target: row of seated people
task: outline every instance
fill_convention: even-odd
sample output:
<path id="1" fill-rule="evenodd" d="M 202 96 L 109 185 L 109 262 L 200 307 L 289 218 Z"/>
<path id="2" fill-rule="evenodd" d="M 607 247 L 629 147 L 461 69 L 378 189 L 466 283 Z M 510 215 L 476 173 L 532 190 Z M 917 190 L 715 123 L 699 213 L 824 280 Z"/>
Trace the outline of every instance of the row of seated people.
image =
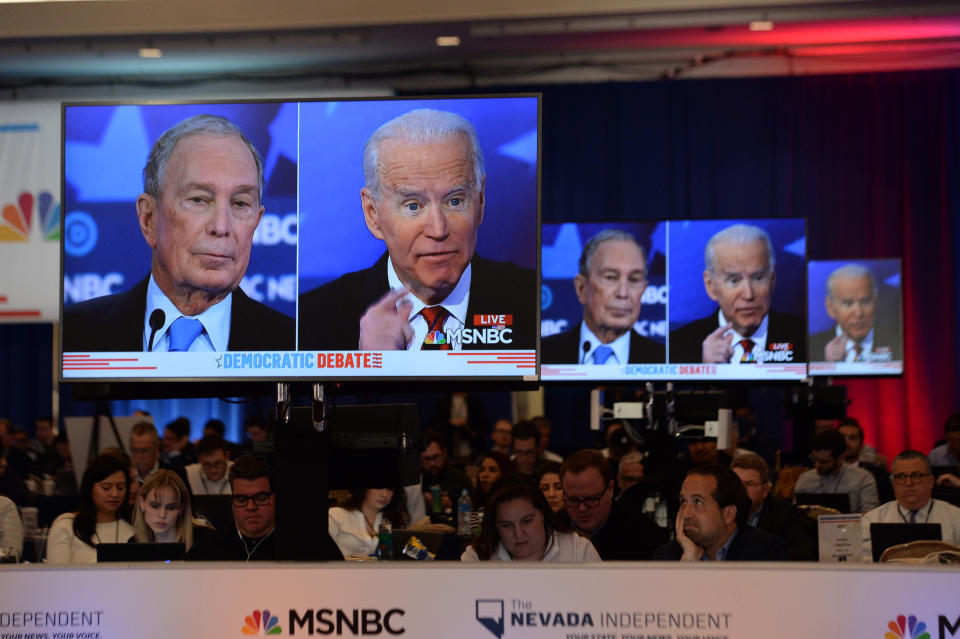
<path id="1" fill-rule="evenodd" d="M 626 489 L 614 500 L 613 472 L 604 456 L 596 451 L 584 450 L 572 455 L 563 466 L 543 466 L 537 474 L 545 504 L 560 520 L 591 540 L 600 557 L 606 559 L 650 559 L 666 539 L 667 531 L 639 512 L 634 494 L 644 485 L 640 482 Z M 907 451 L 894 460 L 893 476 L 896 499 L 877 510 L 862 507 L 870 500 L 849 501 L 868 511 L 867 521 L 898 516 L 904 521 L 940 522 L 945 540 L 958 542 L 958 509 L 931 497 L 933 482 L 929 461 L 918 453 Z M 771 497 L 769 474 L 762 459 L 756 456 L 740 455 L 733 461 L 734 473 L 750 500 L 750 506 L 738 506 L 735 510 L 749 515 L 747 523 L 763 527 L 763 523 L 786 540 L 787 554 L 793 559 L 816 558 L 811 548 L 816 536 L 809 533 L 809 524 L 789 506 Z M 101 510 L 90 510 L 95 492 L 120 491 L 119 482 L 89 481 L 84 476 L 81 505 L 76 515 L 64 515 L 55 522 L 48 543 L 48 559 L 58 562 L 63 546 L 72 546 L 78 540 L 89 549 L 93 543 L 124 541 L 129 526 L 118 513 L 111 517 L 105 513 L 117 502 L 116 495 L 102 498 Z M 227 535 L 229 543 L 225 545 L 222 536 L 212 536 L 205 558 L 244 559 L 244 554 L 270 548 L 266 538 L 257 537 L 257 533 L 273 529 L 269 468 L 260 478 L 259 487 L 266 481 L 267 490 L 236 497 L 245 503 L 239 506 L 235 499 L 233 512 L 236 528 Z M 841 466 L 845 442 L 837 443 L 837 432 L 820 433 L 814 443 L 815 468 L 801 476 L 813 492 L 855 491 L 861 496 L 869 491 L 870 478 L 846 482 L 847 475 L 857 476 L 855 469 Z M 425 489 L 437 482 L 442 486 L 445 502 L 458 492 L 456 487 L 449 489 L 451 480 L 462 481 L 445 460 L 445 452 L 438 441 L 429 437 L 423 456 L 424 479 L 421 486 L 396 491 L 387 499 L 376 491 L 366 491 L 385 508 L 394 500 L 394 494 L 421 496 L 430 502 L 435 492 Z M 479 503 L 485 503 L 492 494 L 497 478 L 512 471 L 514 461 L 496 451 L 482 457 L 475 494 Z M 134 518 L 153 502 L 128 490 L 140 486 L 135 479 L 139 472 L 129 472 L 130 464 L 120 461 L 119 468 L 127 468 L 124 492 L 127 496 L 115 512 L 120 513 L 124 505 L 133 505 Z M 679 492 L 675 533 L 681 541 L 692 519 L 681 516 L 688 509 L 684 490 L 690 477 L 686 474 Z M 623 458 L 618 479 L 621 486 L 637 460 L 642 474 L 643 460 Z M 362 511 L 368 495 L 357 493 L 351 507 L 331 511 Z M 177 517 L 182 528 L 192 528 L 188 501 L 186 510 L 181 508 Z M 375 537 L 378 512 L 384 508 L 373 509 L 373 525 L 364 532 L 369 539 Z M 484 530 L 493 529 L 499 520 L 497 513 L 489 513 Z M 185 487 L 172 492 L 179 504 L 191 492 Z M 237 479 L 231 468 L 229 488 L 235 494 Z M 235 547 L 217 557 L 215 549 Z M 395 516 L 401 525 L 413 520 Z M 331 522 L 331 535 L 336 539 L 338 534 Z M 76 548 L 79 557 L 84 557 L 83 546 Z M 161 469 L 154 467 L 147 481 Z M 833 439 L 833 443 L 825 448 L 820 444 Z M 248 508 L 251 512 L 249 518 L 242 516 Z M 719 491 L 722 478 L 715 478 Z M 172 508 L 172 495 L 165 507 Z M 333 552 L 317 555 L 330 558 Z M 264 528 L 258 528 L 265 521 L 271 522 Z M 713 501 L 719 506 L 718 492 Z M 96 525 L 91 527 L 90 512 Z M 96 469 L 92 463 L 88 473 Z M 462 486 L 472 490 L 472 484 Z M 275 556 L 268 552 L 263 557 Z"/>

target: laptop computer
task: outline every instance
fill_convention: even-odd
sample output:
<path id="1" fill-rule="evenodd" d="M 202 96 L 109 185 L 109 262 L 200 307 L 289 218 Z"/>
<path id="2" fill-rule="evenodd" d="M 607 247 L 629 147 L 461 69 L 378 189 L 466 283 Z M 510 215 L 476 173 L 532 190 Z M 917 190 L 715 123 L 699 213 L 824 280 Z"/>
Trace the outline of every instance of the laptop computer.
<path id="1" fill-rule="evenodd" d="M 184 543 L 101 543 L 96 546 L 97 552 L 97 559 L 98 563 L 111 562 L 140 562 L 185 560 L 186 548 Z"/>
<path id="2" fill-rule="evenodd" d="M 892 546 L 919 540 L 942 540 L 942 531 L 940 523 L 872 523 L 870 527 L 873 561 L 877 562 L 884 551 Z"/>
<path id="3" fill-rule="evenodd" d="M 845 493 L 795 493 L 795 501 L 797 505 L 819 505 L 833 508 L 844 514 L 851 512 L 849 496 Z"/>

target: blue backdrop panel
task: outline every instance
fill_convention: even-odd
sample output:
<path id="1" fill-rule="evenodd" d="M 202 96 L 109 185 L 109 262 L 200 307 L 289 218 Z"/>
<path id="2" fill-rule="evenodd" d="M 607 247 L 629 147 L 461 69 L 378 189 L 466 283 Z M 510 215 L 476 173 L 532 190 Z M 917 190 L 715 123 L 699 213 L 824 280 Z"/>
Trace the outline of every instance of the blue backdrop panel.
<path id="1" fill-rule="evenodd" d="M 360 195 L 364 183 L 362 167 L 363 148 L 370 135 L 382 124 L 399 115 L 416 108 L 432 108 L 457 112 L 475 125 L 484 155 L 487 175 L 485 212 L 478 239 L 477 253 L 487 258 L 510 261 L 525 267 L 536 268 L 537 206 L 538 118 L 536 97 L 470 99 L 327 102 L 301 104 L 300 194 L 301 200 L 300 226 L 302 242 L 299 258 L 300 291 L 304 292 L 344 274 L 370 266 L 385 250 L 383 242 L 373 237 L 364 224 Z"/>
<path id="2" fill-rule="evenodd" d="M 293 317 L 296 297 L 296 199 L 297 109 L 293 103 L 241 103 L 231 104 L 66 106 L 64 121 L 65 140 L 64 157 L 65 184 L 64 203 L 64 304 L 68 304 L 129 289 L 150 271 L 150 252 L 137 223 L 135 200 L 143 190 L 142 171 L 152 144 L 165 130 L 187 117 L 203 113 L 223 116 L 235 122 L 259 150 L 265 164 L 264 216 L 256 233 L 243 288 L 252 297 Z"/>
<path id="3" fill-rule="evenodd" d="M 666 275 L 666 222 L 629 223 L 625 222 L 595 223 L 571 222 L 562 224 L 544 224 L 542 228 L 542 250 L 541 333 L 542 337 L 572 329 L 582 319 L 582 307 L 576 296 L 573 281 L 578 272 L 578 265 L 583 246 L 592 236 L 606 229 L 618 229 L 632 234 L 648 253 L 648 285 L 643 297 L 640 316 L 635 328 L 639 333 L 662 344 L 666 342 L 666 306 L 667 302 Z"/>
<path id="4" fill-rule="evenodd" d="M 877 303 L 875 314 L 875 321 L 897 328 L 901 326 L 902 301 L 901 288 L 901 268 L 899 259 L 883 259 L 869 260 L 848 260 L 810 261 L 808 267 L 808 330 L 811 335 L 835 327 L 835 321 L 826 313 L 825 300 L 827 294 L 826 283 L 829 276 L 835 269 L 853 263 L 869 268 L 873 273 L 878 288 Z"/>
<path id="5" fill-rule="evenodd" d="M 703 282 L 704 252 L 708 240 L 717 232 L 735 223 L 745 223 L 760 227 L 769 234 L 776 256 L 776 280 L 771 305 L 773 310 L 799 317 L 805 317 L 806 273 L 806 244 L 804 219 L 781 219 L 727 220 L 688 220 L 669 223 L 669 256 L 668 279 L 670 294 L 669 324 L 672 331 L 716 311 L 717 305 L 706 293 Z"/>

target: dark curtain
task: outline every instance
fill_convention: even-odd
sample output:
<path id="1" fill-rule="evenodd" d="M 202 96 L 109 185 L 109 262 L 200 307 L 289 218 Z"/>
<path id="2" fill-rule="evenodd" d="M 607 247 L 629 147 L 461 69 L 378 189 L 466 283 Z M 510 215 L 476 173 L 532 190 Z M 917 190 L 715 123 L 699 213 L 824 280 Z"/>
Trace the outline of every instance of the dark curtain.
<path id="1" fill-rule="evenodd" d="M 957 409 L 958 318 L 956 301 L 960 293 L 958 207 L 960 203 L 958 105 L 960 74 L 956 69 L 905 73 L 536 87 L 522 88 L 543 91 L 542 221 L 800 216 L 809 218 L 808 256 L 813 259 L 902 257 L 906 361 L 903 377 L 843 381 L 853 401 L 849 412 L 863 420 L 868 439 L 890 454 L 908 446 L 927 451 L 941 434 L 943 420 Z M 49 331 L 38 327 L 0 329 L 0 414 L 16 415 L 50 393 Z"/>

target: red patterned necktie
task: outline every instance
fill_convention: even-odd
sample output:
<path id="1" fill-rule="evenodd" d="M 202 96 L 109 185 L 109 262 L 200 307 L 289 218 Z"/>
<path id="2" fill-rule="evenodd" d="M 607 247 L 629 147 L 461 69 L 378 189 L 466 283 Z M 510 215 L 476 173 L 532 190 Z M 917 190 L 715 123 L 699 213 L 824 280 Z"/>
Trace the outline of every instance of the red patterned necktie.
<path id="1" fill-rule="evenodd" d="M 741 359 L 741 363 L 757 363 L 752 351 L 755 343 L 750 339 L 746 338 L 739 342 L 743 349 L 743 354 Z"/>
<path id="2" fill-rule="evenodd" d="M 446 342 L 443 326 L 446 320 L 450 315 L 449 311 L 441 306 L 432 306 L 423 308 L 420 313 L 427 324 L 427 332 L 424 341 L 421 346 L 421 350 L 452 350 L 452 345 Z"/>

